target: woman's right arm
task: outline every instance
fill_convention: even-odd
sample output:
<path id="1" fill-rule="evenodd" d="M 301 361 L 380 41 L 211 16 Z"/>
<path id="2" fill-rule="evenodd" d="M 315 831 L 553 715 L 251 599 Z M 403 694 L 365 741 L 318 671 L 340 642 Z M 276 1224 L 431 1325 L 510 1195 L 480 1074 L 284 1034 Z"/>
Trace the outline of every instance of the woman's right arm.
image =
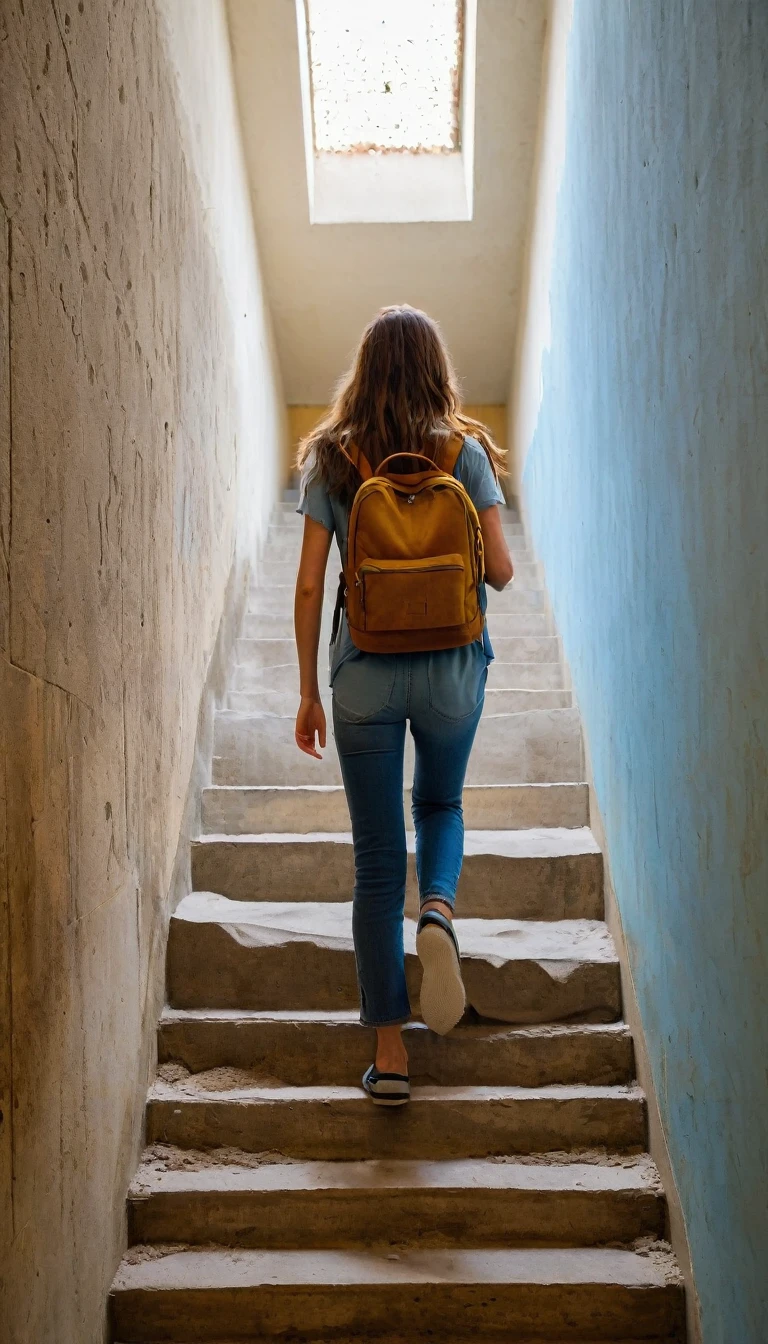
<path id="1" fill-rule="evenodd" d="M 486 581 L 494 590 L 501 591 L 510 583 L 514 576 L 513 564 L 504 533 L 498 504 L 478 512 L 483 540 Z"/>
<path id="2" fill-rule="evenodd" d="M 305 514 L 302 548 L 296 584 L 294 608 L 294 624 L 300 674 L 300 704 L 296 719 L 295 740 L 300 749 L 315 758 L 322 759 L 314 744 L 316 734 L 321 748 L 326 746 L 326 726 L 325 715 L 320 699 L 317 664 L 326 568 L 333 534 L 324 526 Z"/>

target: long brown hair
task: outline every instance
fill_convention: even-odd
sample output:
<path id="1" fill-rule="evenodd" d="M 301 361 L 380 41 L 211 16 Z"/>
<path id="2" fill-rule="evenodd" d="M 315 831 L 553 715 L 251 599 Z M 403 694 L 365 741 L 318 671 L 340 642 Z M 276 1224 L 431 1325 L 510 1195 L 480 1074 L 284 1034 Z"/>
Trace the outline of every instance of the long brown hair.
<path id="1" fill-rule="evenodd" d="M 300 469 L 311 460 L 330 493 L 350 502 L 360 483 L 359 474 L 340 447 L 352 442 L 363 452 L 374 471 L 387 456 L 397 452 L 435 452 L 440 439 L 457 432 L 475 437 L 483 446 L 495 475 L 504 474 L 504 458 L 485 426 L 463 414 L 453 366 L 436 323 L 423 312 L 406 304 L 382 308 L 365 329 L 352 365 L 339 384 L 333 406 L 315 429 L 300 442 L 297 463 Z"/>

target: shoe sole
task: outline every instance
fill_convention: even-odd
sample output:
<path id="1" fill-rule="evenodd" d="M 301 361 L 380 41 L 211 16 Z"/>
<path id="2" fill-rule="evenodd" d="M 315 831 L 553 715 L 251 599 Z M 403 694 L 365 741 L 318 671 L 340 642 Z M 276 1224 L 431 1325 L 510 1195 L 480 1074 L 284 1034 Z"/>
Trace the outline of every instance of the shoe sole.
<path id="1" fill-rule="evenodd" d="M 367 1095 L 374 1105 L 385 1107 L 398 1107 L 408 1104 L 410 1100 L 410 1096 L 401 1097 L 392 1099 L 386 1099 L 374 1095 L 366 1089 L 364 1089 Z"/>
<path id="2" fill-rule="evenodd" d="M 423 976 L 420 994 L 421 1017 L 429 1028 L 439 1035 L 445 1035 L 459 1022 L 466 1008 L 466 996 L 455 946 L 449 934 L 435 924 L 428 924 L 417 934 L 416 950 L 423 969 Z"/>

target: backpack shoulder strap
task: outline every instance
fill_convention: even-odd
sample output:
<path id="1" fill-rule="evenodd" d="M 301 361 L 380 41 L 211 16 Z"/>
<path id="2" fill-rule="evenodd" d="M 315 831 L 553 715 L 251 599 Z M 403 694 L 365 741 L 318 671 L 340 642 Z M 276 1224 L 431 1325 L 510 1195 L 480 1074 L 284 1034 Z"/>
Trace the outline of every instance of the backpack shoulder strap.
<path id="1" fill-rule="evenodd" d="M 360 474 L 362 480 L 365 481 L 373 475 L 372 469 L 367 459 L 364 454 L 353 441 L 350 441 L 346 448 L 339 442 L 339 447 L 341 451 L 348 459 Z"/>
<path id="2" fill-rule="evenodd" d="M 463 448 L 464 438 L 462 434 L 457 432 L 445 443 L 440 452 L 440 464 L 441 468 L 446 474 L 453 475 L 458 457 Z"/>

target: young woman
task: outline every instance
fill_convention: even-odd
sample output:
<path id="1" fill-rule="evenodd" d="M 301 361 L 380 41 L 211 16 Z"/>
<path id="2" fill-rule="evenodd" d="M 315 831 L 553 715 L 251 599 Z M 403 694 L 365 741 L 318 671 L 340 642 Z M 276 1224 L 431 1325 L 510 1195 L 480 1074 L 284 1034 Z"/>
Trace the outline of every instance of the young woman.
<path id="1" fill-rule="evenodd" d="M 436 652 L 385 654 L 358 651 L 343 617 L 329 655 L 334 731 L 352 824 L 356 875 L 353 906 L 353 932 L 363 1023 L 377 1028 L 376 1058 L 362 1080 L 366 1091 L 378 1104 L 399 1105 L 409 1099 L 408 1061 L 400 1027 L 411 1017 L 404 968 L 403 919 L 406 879 L 406 842 L 403 799 L 403 769 L 406 720 L 416 745 L 412 799 L 420 905 L 416 948 L 424 970 L 419 1002 L 426 1025 L 443 1035 L 463 1016 L 465 1001 L 458 946 L 451 921 L 463 854 L 462 790 L 469 756 L 482 709 L 487 668 L 494 655 L 486 631 L 470 645 Z M 504 501 L 497 481 L 502 459 L 484 427 L 462 415 L 454 374 L 436 325 L 422 312 L 406 306 L 383 308 L 364 332 L 356 357 L 328 416 L 301 445 L 302 488 L 298 512 L 304 516 L 304 534 L 295 594 L 295 629 L 300 671 L 300 701 L 295 732 L 297 747 L 315 758 L 326 744 L 326 720 L 319 693 L 317 663 L 326 567 L 334 535 L 344 563 L 350 508 L 361 478 L 343 448 L 354 443 L 374 470 L 392 453 L 408 451 L 428 455 L 440 465 L 440 450 L 459 434 L 464 438 L 453 472 L 465 487 L 479 515 L 483 538 L 486 581 L 500 591 L 512 580 L 513 570 L 498 508 Z"/>

